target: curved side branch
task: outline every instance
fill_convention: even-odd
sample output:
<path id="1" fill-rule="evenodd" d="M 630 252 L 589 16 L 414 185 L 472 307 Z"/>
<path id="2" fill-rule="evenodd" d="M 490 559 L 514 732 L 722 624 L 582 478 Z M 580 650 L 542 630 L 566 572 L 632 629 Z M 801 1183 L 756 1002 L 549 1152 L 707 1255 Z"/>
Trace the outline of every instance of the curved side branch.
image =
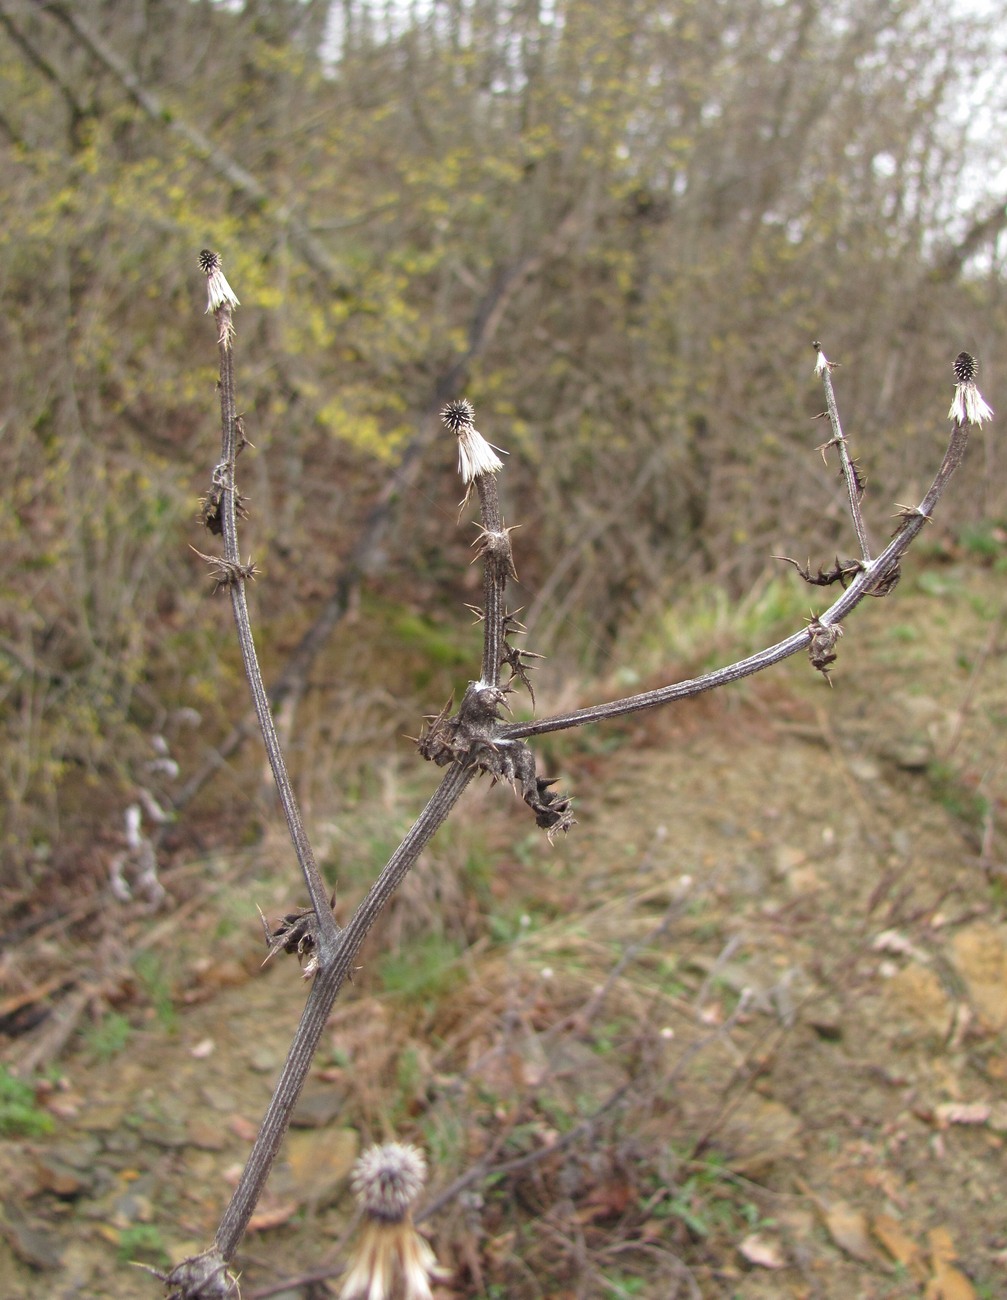
<path id="1" fill-rule="evenodd" d="M 632 696 L 545 719 L 502 725 L 498 734 L 500 738 L 517 739 L 563 730 L 618 717 L 692 697 L 759 672 L 811 646 L 814 630 L 809 627 L 744 659 L 698 677 Z M 817 620 L 818 627 L 834 627 L 866 597 L 882 589 L 897 572 L 902 558 L 931 515 L 949 480 L 962 462 L 968 442 L 968 428 L 956 422 L 940 469 L 919 507 L 903 515 L 903 521 L 891 543 L 876 559 L 866 566 L 843 594 Z"/>

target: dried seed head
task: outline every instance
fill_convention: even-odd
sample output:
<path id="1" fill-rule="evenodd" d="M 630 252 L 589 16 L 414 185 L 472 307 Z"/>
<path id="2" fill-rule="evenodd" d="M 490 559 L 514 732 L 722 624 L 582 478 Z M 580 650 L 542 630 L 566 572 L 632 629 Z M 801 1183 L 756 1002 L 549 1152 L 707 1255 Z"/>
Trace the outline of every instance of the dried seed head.
<path id="1" fill-rule="evenodd" d="M 480 432 L 470 426 L 459 431 L 458 438 L 458 470 L 465 484 L 470 484 L 481 475 L 495 473 L 503 468 L 503 463 L 492 447 Z"/>
<path id="2" fill-rule="evenodd" d="M 430 1245 L 411 1224 L 387 1225 L 368 1221 L 352 1254 L 340 1293 L 340 1300 L 401 1300 L 433 1300 L 432 1282 L 448 1282 L 450 1273 L 440 1267 Z"/>
<path id="3" fill-rule="evenodd" d="M 453 432 L 457 434 L 467 427 L 472 427 L 474 416 L 474 406 L 466 399 L 458 399 L 450 402 L 444 407 L 441 413 L 441 417 L 445 425 Z"/>
<path id="4" fill-rule="evenodd" d="M 956 383 L 974 383 L 977 377 L 978 367 L 976 359 L 963 350 L 956 358 L 953 367 Z"/>
<path id="5" fill-rule="evenodd" d="M 474 407 L 467 399 L 457 399 L 450 402 L 442 409 L 441 417 L 445 425 L 458 436 L 459 444 L 458 470 L 465 484 L 469 485 L 482 474 L 495 473 L 504 466 L 491 445 L 473 426 Z"/>
<path id="6" fill-rule="evenodd" d="M 976 360 L 969 354 L 963 351 L 956 357 L 953 368 L 956 380 L 956 386 L 948 417 L 961 427 L 972 424 L 981 426 L 984 420 L 991 419 L 994 413 L 992 409 L 984 400 L 975 383 L 978 367 Z"/>
<path id="7" fill-rule="evenodd" d="M 823 352 L 821 343 L 816 339 L 812 345 L 816 354 L 815 374 L 819 375 L 832 369 L 833 363 L 830 363 Z"/>
<path id="8" fill-rule="evenodd" d="M 411 1208 L 425 1181 L 426 1165 L 422 1152 L 410 1145 L 388 1143 L 368 1149 L 356 1162 L 350 1183 L 364 1211 L 365 1223 L 359 1240 L 353 1252 L 340 1294 L 340 1300 L 390 1300 L 393 1294 L 401 1300 L 432 1300 L 431 1282 L 447 1280 L 448 1274 L 441 1269 L 429 1244 L 417 1231 L 411 1220 Z"/>
<path id="9" fill-rule="evenodd" d="M 207 278 L 208 299 L 207 314 L 218 311 L 225 303 L 234 308 L 240 303 L 223 274 L 221 260 L 218 254 L 205 248 L 199 255 L 199 266 Z"/>
<path id="10" fill-rule="evenodd" d="M 388 1143 L 368 1149 L 356 1160 L 350 1186 L 368 1217 L 387 1223 L 397 1223 L 405 1219 L 423 1187 L 426 1176 L 426 1162 L 421 1152 L 415 1146 L 396 1143 Z"/>

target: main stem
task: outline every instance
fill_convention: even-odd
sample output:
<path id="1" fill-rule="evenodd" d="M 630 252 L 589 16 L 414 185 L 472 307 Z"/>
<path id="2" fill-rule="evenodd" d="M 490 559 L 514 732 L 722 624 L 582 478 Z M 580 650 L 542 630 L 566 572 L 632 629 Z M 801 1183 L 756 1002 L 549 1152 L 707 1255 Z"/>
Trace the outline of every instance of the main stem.
<path id="1" fill-rule="evenodd" d="M 279 1149 L 335 999 L 348 976 L 369 929 L 414 862 L 447 817 L 476 771 L 456 764 L 448 770 L 434 794 L 353 915 L 345 930 L 338 936 L 336 949 L 329 963 L 320 963 L 284 1066 L 250 1155 L 216 1233 L 215 1246 L 225 1261 L 231 1260 L 247 1227 Z"/>

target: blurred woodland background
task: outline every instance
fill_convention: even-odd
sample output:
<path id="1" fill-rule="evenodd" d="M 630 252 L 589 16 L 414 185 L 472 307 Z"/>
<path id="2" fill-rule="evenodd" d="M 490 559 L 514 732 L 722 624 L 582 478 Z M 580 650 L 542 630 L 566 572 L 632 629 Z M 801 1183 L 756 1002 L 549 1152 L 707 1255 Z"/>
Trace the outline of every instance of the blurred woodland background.
<path id="1" fill-rule="evenodd" d="M 510 452 L 502 492 L 515 540 L 531 648 L 564 659 L 569 677 L 600 672 L 627 631 L 700 586 L 741 599 L 762 581 L 772 553 L 826 561 L 850 548 L 840 483 L 821 472 L 812 338 L 841 363 L 841 411 L 869 481 L 874 536 L 886 536 L 892 501 L 916 501 L 940 459 L 953 356 L 964 347 L 980 356 L 983 394 L 1003 408 L 1007 3 L 949 7 L 940 0 L 605 0 L 120 0 L 0 1 L 0 493 L 0 796 L 4 809 L 0 906 L 15 929 L 62 885 L 84 894 L 101 887 L 124 840 L 124 811 L 138 796 L 186 814 L 160 830 L 162 852 L 191 853 L 256 835 L 255 791 L 233 774 L 189 785 L 248 707 L 228 612 L 191 547 L 211 549 L 196 516 L 218 450 L 215 342 L 196 254 L 216 248 L 238 297 L 237 391 L 253 446 L 240 465 L 251 513 L 244 538 L 263 575 L 252 595 L 267 681 L 282 681 L 292 764 L 306 798 L 339 802 L 376 746 L 387 749 L 476 670 L 478 639 L 460 605 L 477 598 L 468 524 L 458 527 L 454 440 L 435 418 L 446 397 L 469 396 L 484 435 Z M 977 444 L 928 544 L 947 548 L 995 534 L 1007 514 L 1003 453 L 992 435 Z"/>

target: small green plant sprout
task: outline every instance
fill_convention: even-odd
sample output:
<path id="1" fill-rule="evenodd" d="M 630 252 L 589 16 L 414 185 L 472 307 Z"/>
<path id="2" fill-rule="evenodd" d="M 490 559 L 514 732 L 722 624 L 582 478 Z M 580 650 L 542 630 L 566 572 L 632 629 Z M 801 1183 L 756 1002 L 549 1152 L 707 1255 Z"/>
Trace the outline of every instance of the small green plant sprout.
<path id="1" fill-rule="evenodd" d="M 38 1137 L 51 1132 L 54 1126 L 53 1117 L 38 1105 L 35 1090 L 30 1084 L 14 1076 L 4 1067 L 0 1067 L 0 1135 L 7 1137 Z"/>

